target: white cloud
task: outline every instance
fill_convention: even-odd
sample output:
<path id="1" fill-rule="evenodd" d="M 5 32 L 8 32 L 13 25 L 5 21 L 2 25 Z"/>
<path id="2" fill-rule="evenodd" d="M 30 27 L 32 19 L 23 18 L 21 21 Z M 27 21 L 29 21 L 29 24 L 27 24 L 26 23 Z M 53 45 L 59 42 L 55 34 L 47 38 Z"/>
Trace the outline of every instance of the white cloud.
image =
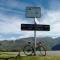
<path id="1" fill-rule="evenodd" d="M 0 16 L 0 33 L 15 33 L 20 31 L 21 29 L 20 28 L 22 23 L 26 23 L 28 22 L 24 20 L 17 17 L 10 17 Z"/>
<path id="2" fill-rule="evenodd" d="M 25 24 L 26 23 L 27 25 L 28 22 L 31 23 L 31 20 L 27 20 L 19 19 L 21 18 L 14 16 L 16 17 L 9 17 L 5 16 L 2 14 L 0 14 L 0 33 L 4 34 L 14 34 L 12 33 L 16 34 L 20 34 L 20 37 L 15 37 L 13 36 L 9 38 L 5 37 L 2 35 L 0 38 L 0 40 L 5 40 L 3 39 L 7 40 L 10 39 L 8 40 L 13 39 L 14 39 L 14 40 L 18 38 L 21 38 L 23 35 L 23 37 L 27 37 L 32 36 L 32 32 L 30 35 L 30 32 L 21 31 L 21 24 L 24 23 Z M 0 34 L 0 35 L 1 35 L 2 34 Z"/>
<path id="3" fill-rule="evenodd" d="M 47 13 L 42 19 L 40 23 L 41 24 L 49 24 L 50 26 L 50 32 L 40 32 L 39 36 L 40 35 L 41 36 L 45 36 L 56 37 L 60 37 L 60 27 L 59 29 L 60 25 L 60 11 L 56 10 L 57 11 L 49 10 L 51 11 L 47 11 Z M 39 31 L 37 34 L 38 36 Z"/>
<path id="4" fill-rule="evenodd" d="M 21 24 L 24 23 L 31 23 L 30 20 L 24 20 L 17 17 L 13 17 L 9 18 L 0 18 L 1 19 L 5 22 L 0 22 L 0 33 L 14 33 L 23 34 L 19 37 L 18 38 L 30 37 L 35 36 L 33 34 L 35 33 L 32 31 L 21 31 L 20 27 L 21 29 Z M 43 37 L 45 36 L 56 37 L 54 36 L 59 37 L 60 35 L 60 27 L 59 29 L 60 23 L 60 19 L 59 21 L 60 17 L 60 11 L 47 11 L 47 13 L 42 19 L 40 23 L 41 24 L 49 24 L 51 29 L 49 32 L 41 31 L 37 32 L 37 36 Z M 9 20 L 8 21 L 8 19 L 9 19 Z M 15 37 L 14 36 L 14 38 L 15 38 Z"/>
<path id="5" fill-rule="evenodd" d="M 57 23 L 53 25 L 53 30 L 52 28 L 53 33 L 60 33 L 60 22 L 57 22 Z"/>
<path id="6" fill-rule="evenodd" d="M 30 37 L 34 37 L 34 32 L 32 31 L 26 31 L 22 32 L 22 35 L 17 38 L 25 38 Z"/>

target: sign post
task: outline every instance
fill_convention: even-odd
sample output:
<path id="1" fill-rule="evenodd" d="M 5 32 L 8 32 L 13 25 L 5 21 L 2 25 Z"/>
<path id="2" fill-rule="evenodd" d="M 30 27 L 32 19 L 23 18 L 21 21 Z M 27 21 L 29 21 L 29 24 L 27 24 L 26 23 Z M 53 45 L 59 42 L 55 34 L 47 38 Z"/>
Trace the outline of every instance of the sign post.
<path id="1" fill-rule="evenodd" d="M 26 10 L 26 17 L 29 18 L 34 18 L 34 24 L 37 24 L 35 22 L 35 18 L 40 18 L 41 16 L 41 8 L 39 7 L 27 7 Z M 34 38 L 35 44 L 34 47 L 35 45 L 34 51 L 34 55 L 36 55 L 36 30 L 34 30 Z"/>
<path id="2" fill-rule="evenodd" d="M 26 14 L 25 14 L 27 18 L 34 18 L 34 24 L 21 24 L 21 30 L 23 30 L 34 31 L 34 43 L 35 41 L 34 47 L 35 45 L 34 50 L 34 55 L 36 55 L 36 31 L 50 31 L 50 26 L 48 25 L 40 25 L 36 24 L 35 19 L 36 18 L 40 18 L 41 16 L 41 8 L 39 7 L 27 7 L 26 10 Z"/>
<path id="3" fill-rule="evenodd" d="M 34 55 L 36 55 L 36 30 L 34 30 L 34 36 L 35 46 L 34 51 Z M 34 24 L 36 24 L 35 19 L 34 20 Z"/>

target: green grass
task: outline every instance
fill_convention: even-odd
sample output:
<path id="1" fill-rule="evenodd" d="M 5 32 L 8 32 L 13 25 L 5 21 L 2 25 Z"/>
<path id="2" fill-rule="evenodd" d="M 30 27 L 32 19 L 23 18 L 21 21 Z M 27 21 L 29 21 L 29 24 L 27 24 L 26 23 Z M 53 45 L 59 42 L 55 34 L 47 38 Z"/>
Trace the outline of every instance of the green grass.
<path id="1" fill-rule="evenodd" d="M 20 56 L 22 57 L 19 57 L 15 58 L 17 57 L 9 59 L 10 60 L 60 60 L 60 56 Z"/>
<path id="2" fill-rule="evenodd" d="M 25 57 L 21 57 L 21 59 L 19 60 L 60 60 L 60 56 L 44 56 L 46 57 L 42 56 L 27 56 Z"/>
<path id="3" fill-rule="evenodd" d="M 16 55 L 7 53 L 0 53 L 0 58 L 4 58 L 15 57 L 8 60 L 60 60 L 60 56 L 22 56 L 16 57 Z M 4 60 L 2 59 L 0 59 L 0 60 Z"/>

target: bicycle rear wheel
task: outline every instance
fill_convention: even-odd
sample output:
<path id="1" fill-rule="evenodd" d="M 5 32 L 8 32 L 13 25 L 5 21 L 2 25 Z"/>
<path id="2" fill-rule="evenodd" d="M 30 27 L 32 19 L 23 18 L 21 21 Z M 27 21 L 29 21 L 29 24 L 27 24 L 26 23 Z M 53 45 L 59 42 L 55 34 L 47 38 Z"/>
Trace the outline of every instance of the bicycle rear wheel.
<path id="1" fill-rule="evenodd" d="M 34 48 L 29 45 L 28 45 L 26 46 L 25 46 L 23 50 L 24 54 L 28 56 L 31 55 L 32 55 L 33 49 Z"/>
<path id="2" fill-rule="evenodd" d="M 37 48 L 37 53 L 38 51 L 39 55 L 46 56 L 46 51 L 45 47 L 41 46 Z"/>

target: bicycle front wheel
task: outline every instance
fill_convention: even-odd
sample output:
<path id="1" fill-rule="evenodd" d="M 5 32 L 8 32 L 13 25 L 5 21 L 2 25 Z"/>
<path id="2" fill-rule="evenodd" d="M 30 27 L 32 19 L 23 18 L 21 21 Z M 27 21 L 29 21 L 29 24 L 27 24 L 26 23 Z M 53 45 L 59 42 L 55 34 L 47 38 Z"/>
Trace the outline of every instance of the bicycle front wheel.
<path id="1" fill-rule="evenodd" d="M 32 50 L 33 48 L 29 45 L 28 45 L 24 47 L 23 51 L 25 55 L 28 55 L 26 56 L 32 55 Z"/>
<path id="2" fill-rule="evenodd" d="M 39 55 L 46 56 L 46 51 L 45 47 L 41 46 L 37 48 L 37 53 L 38 51 Z"/>

